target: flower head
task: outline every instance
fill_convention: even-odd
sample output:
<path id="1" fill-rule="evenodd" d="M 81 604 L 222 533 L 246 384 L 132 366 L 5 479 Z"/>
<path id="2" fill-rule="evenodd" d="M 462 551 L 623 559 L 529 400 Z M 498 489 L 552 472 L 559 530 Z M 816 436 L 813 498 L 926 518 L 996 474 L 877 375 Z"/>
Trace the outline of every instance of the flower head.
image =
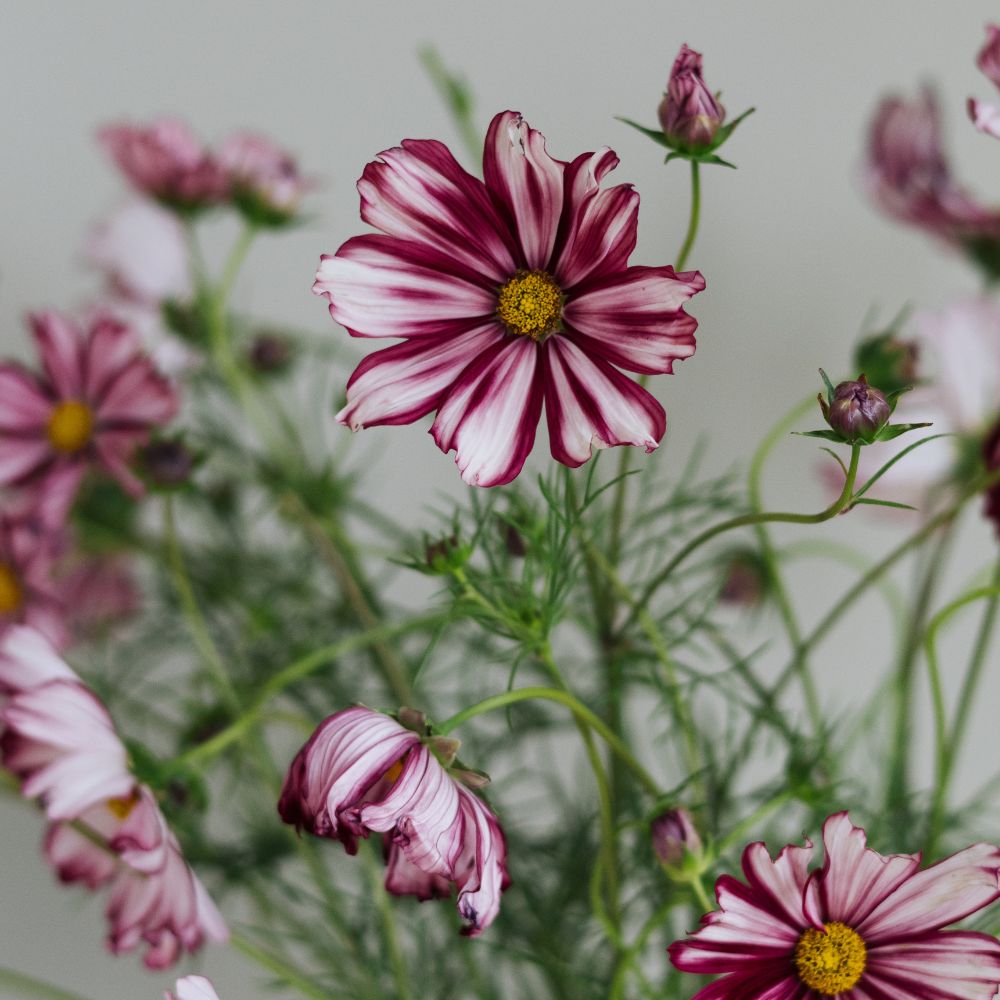
<path id="1" fill-rule="evenodd" d="M 683 44 L 671 70 L 666 93 L 659 107 L 659 120 L 665 136 L 672 146 L 685 151 L 696 152 L 711 149 L 718 132 L 725 119 L 725 109 L 704 83 L 702 75 L 702 55 Z"/>
<path id="2" fill-rule="evenodd" d="M 453 777 L 432 750 L 433 743 L 388 716 L 357 705 L 327 717 L 293 761 L 286 776 L 278 809 L 284 821 L 319 836 L 339 839 L 350 854 L 357 852 L 357 841 L 375 831 L 385 835 L 388 845 L 386 887 L 391 893 L 415 895 L 422 900 L 450 896 L 452 884 L 458 888 L 458 909 L 466 924 L 465 933 L 476 936 L 497 917 L 502 891 L 510 884 L 506 869 L 506 844 L 498 820 L 481 799 Z"/>
<path id="3" fill-rule="evenodd" d="M 249 133 L 239 133 L 226 140 L 219 150 L 218 158 L 227 180 L 230 196 L 236 206 L 251 222 L 262 225 L 284 225 L 294 218 L 307 184 L 299 172 L 295 158 L 264 137 Z"/>
<path id="4" fill-rule="evenodd" d="M 64 599 L 53 579 L 52 573 L 58 552 L 50 531 L 46 531 L 32 519 L 0 513 L 0 639 L 14 623 L 25 623 L 40 631 L 54 645 L 61 647 L 67 642 Z"/>
<path id="5" fill-rule="evenodd" d="M 104 706 L 60 658 L 38 631 L 15 625 L 0 642 L 0 690 L 10 694 L 0 711 L 0 761 L 22 781 L 22 795 L 39 799 L 50 822 L 45 841 L 45 855 L 62 881 L 83 883 L 91 890 L 110 885 L 107 913 L 110 926 L 109 947 L 117 955 L 145 942 L 148 946 L 144 961 L 151 968 L 163 968 L 175 961 L 182 950 L 196 951 L 205 940 L 225 941 L 227 934 L 223 920 L 185 859 L 149 788 L 139 783 L 129 770 L 127 753 Z"/>
<path id="6" fill-rule="evenodd" d="M 355 237 L 322 261 L 313 291 L 329 298 L 331 316 L 356 337 L 403 337 L 403 342 L 367 356 L 348 381 L 347 403 L 336 418 L 352 428 L 409 423 L 437 410 L 431 432 L 441 451 L 453 451 L 465 482 L 489 487 L 514 480 L 531 450 L 543 405 L 546 412 L 552 456 L 572 468 L 588 460 L 593 448 L 628 444 L 654 451 L 666 429 L 661 404 L 619 370 L 669 374 L 675 361 L 693 355 L 695 322 L 682 308 L 705 284 L 699 272 L 676 274 L 672 268 L 626 266 L 636 241 L 638 194 L 627 184 L 601 191 L 600 182 L 619 160 L 609 148 L 581 155 L 569 164 L 549 157 L 542 135 L 509 110 L 494 117 L 485 142 L 483 183 L 462 169 L 443 143 L 408 139 L 367 166 L 359 182 L 362 218 L 382 233 Z"/>
<path id="7" fill-rule="evenodd" d="M 179 403 L 172 387 L 154 368 L 129 328 L 107 317 L 97 318 L 86 332 L 55 312 L 35 314 L 30 321 L 42 361 L 44 374 L 37 376 L 15 363 L 0 364 L 0 486 L 29 487 L 38 498 L 38 514 L 47 524 L 63 521 L 88 467 L 99 466 L 134 496 L 142 495 L 142 485 L 127 467 L 135 448 L 146 441 L 151 429 L 172 419 Z"/>
<path id="8" fill-rule="evenodd" d="M 123 123 L 104 127 L 98 132 L 98 139 L 135 189 L 174 210 L 190 212 L 218 202 L 226 193 L 225 175 L 215 159 L 183 123 L 174 119 L 164 118 L 144 126 Z"/>
<path id="9" fill-rule="evenodd" d="M 715 885 L 719 909 L 703 917 L 701 929 L 668 949 L 674 965 L 684 972 L 724 976 L 696 994 L 694 1000 L 746 1000 L 757 997 L 859 1000 L 875 997 L 933 997 L 939 1000 L 992 1000 L 1000 984 L 1000 942 L 991 935 L 941 929 L 978 911 L 1000 897 L 1000 847 L 977 844 L 921 871 L 919 855 L 882 856 L 867 847 L 864 830 L 853 826 L 845 812 L 828 817 L 823 829 L 825 860 L 821 869 L 809 870 L 813 847 L 787 846 L 773 861 L 763 843 L 749 845 L 742 856 L 746 884 L 724 874 Z"/>

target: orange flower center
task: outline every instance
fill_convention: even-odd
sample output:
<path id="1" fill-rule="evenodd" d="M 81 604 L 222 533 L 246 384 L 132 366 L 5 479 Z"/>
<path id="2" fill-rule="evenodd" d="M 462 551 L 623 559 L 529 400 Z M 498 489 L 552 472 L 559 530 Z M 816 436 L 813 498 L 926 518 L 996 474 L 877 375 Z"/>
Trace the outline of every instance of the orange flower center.
<path id="1" fill-rule="evenodd" d="M 57 404 L 50 415 L 47 431 L 49 442 L 58 451 L 69 454 L 81 451 L 91 440 L 94 422 L 92 411 L 85 403 L 75 400 L 64 400 Z"/>
<path id="2" fill-rule="evenodd" d="M 383 777 L 388 781 L 390 785 L 394 785 L 401 775 L 403 768 L 405 759 L 405 755 L 393 763 L 385 773 Z"/>
<path id="3" fill-rule="evenodd" d="M 545 272 L 520 270 L 500 288 L 498 293 L 497 316 L 509 332 L 541 341 L 559 328 L 563 301 L 561 290 L 551 276 Z"/>
<path id="4" fill-rule="evenodd" d="M 139 800 L 139 796 L 135 792 L 128 795 L 113 798 L 106 800 L 106 805 L 109 811 L 120 821 L 126 820 L 135 807 Z"/>
<path id="5" fill-rule="evenodd" d="M 0 615 L 12 615 L 19 611 L 23 603 L 23 590 L 19 580 L 12 567 L 0 563 Z"/>
<path id="6" fill-rule="evenodd" d="M 862 937 L 854 930 L 841 922 L 833 922 L 825 925 L 823 932 L 811 927 L 803 933 L 795 947 L 793 961 L 801 984 L 825 997 L 835 997 L 851 989 L 860 979 L 865 970 L 867 962 L 867 949 Z"/>

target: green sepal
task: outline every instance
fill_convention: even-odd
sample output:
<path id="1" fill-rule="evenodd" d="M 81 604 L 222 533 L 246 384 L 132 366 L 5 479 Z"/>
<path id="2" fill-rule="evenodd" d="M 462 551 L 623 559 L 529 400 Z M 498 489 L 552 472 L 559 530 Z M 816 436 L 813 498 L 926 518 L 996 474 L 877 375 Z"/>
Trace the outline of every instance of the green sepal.
<path id="1" fill-rule="evenodd" d="M 630 119 L 616 115 L 617 120 L 630 126 L 642 133 L 655 142 L 664 147 L 670 149 L 672 148 L 666 137 L 661 129 L 652 129 L 645 127 Z M 668 159 L 674 156 L 679 156 L 686 155 L 679 152 L 674 152 Z"/>
<path id="2" fill-rule="evenodd" d="M 887 424 L 883 427 L 875 438 L 872 443 L 879 443 L 891 440 L 913 430 L 932 426 L 932 422 L 920 422 L 922 423 L 898 424 Z"/>
<path id="3" fill-rule="evenodd" d="M 844 444 L 849 444 L 850 442 L 845 441 L 838 433 L 830 429 L 818 430 L 802 432 L 798 431 L 791 432 L 798 436 L 804 436 L 826 440 Z"/>

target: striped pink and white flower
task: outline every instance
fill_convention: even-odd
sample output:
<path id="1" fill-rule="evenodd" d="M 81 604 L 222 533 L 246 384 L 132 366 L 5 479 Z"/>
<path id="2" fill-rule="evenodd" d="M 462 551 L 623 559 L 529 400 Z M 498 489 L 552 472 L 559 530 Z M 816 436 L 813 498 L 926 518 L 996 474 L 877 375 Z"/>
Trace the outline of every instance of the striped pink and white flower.
<path id="1" fill-rule="evenodd" d="M 0 690 L 9 696 L 0 710 L 0 762 L 21 780 L 22 795 L 39 800 L 50 822 L 45 839 L 45 855 L 62 882 L 83 884 L 92 890 L 108 885 L 109 948 L 117 955 L 146 943 L 145 965 L 165 969 L 185 951 L 195 951 L 207 940 L 225 942 L 228 930 L 198 878 L 190 869 L 152 794 L 129 770 L 128 754 L 106 709 L 37 630 L 16 625 L 0 640 Z"/>
<path id="2" fill-rule="evenodd" d="M 165 1000 L 219 1000 L 218 996 L 211 981 L 204 976 L 196 975 L 188 975 L 177 980 L 174 992 L 165 991 L 164 996 Z"/>
<path id="3" fill-rule="evenodd" d="M 498 819 L 481 799 L 450 774 L 420 735 L 388 716 L 358 705 L 330 716 L 318 728 L 293 761 L 286 777 L 278 808 L 284 821 L 318 836 L 339 839 L 350 854 L 356 853 L 358 839 L 375 832 L 385 835 L 387 846 L 386 888 L 396 895 L 414 895 L 423 900 L 451 896 L 452 884 L 458 889 L 457 907 L 465 923 L 463 933 L 475 937 L 493 921 L 499 911 L 501 894 L 510 882 L 506 868 L 506 843 Z"/>
<path id="4" fill-rule="evenodd" d="M 175 415 L 179 403 L 173 388 L 155 369 L 132 330 L 108 317 L 97 318 L 85 332 L 69 319 L 52 311 L 31 316 L 32 332 L 41 357 L 43 373 L 38 375 L 13 362 L 0 364 L 0 486 L 28 489 L 35 500 L 35 512 L 49 525 L 63 522 L 87 469 L 95 466 L 114 477 L 131 495 L 141 496 L 144 486 L 128 467 L 136 447 L 147 441 L 152 428 L 163 425 Z"/>
<path id="5" fill-rule="evenodd" d="M 20 623 L 27 624 L 43 633 L 50 642 L 61 648 L 68 642 L 64 593 L 52 574 L 59 552 L 59 533 L 46 530 L 27 515 L 0 513 L 0 639 L 11 626 Z"/>
<path id="6" fill-rule="evenodd" d="M 483 182 L 465 171 L 442 142 L 408 139 L 367 165 L 358 184 L 362 219 L 381 232 L 349 239 L 333 256 L 323 256 L 313 291 L 329 298 L 331 315 L 355 337 L 402 337 L 403 342 L 367 356 L 348 381 L 347 403 L 336 418 L 352 428 L 411 423 L 436 410 L 431 433 L 443 452 L 453 451 L 465 482 L 490 487 L 514 480 L 531 450 L 544 406 L 553 458 L 573 468 L 589 460 L 593 449 L 629 444 L 654 451 L 666 431 L 665 411 L 654 397 L 620 370 L 649 374 L 670 373 L 675 362 L 694 354 L 696 321 L 683 310 L 688 299 L 706 286 L 700 272 L 675 273 L 672 267 L 627 266 L 636 242 L 639 195 L 626 183 L 602 191 L 599 184 L 619 160 L 607 146 L 566 163 L 547 154 L 544 137 L 513 111 L 496 114 L 485 138 Z"/>
<path id="7" fill-rule="evenodd" d="M 749 845 L 742 856 L 746 884 L 724 874 L 715 885 L 719 909 L 703 917 L 701 929 L 668 949 L 674 965 L 684 972 L 722 976 L 697 993 L 694 1000 L 809 1000 L 834 996 L 847 1000 L 992 1000 L 1000 986 L 1000 942 L 989 934 L 941 929 L 970 916 L 1000 898 L 1000 847 L 979 843 L 921 871 L 919 855 L 880 855 L 867 847 L 864 830 L 853 826 L 845 812 L 828 817 L 823 830 L 825 858 L 822 868 L 810 870 L 813 847 L 786 846 L 773 861 L 762 842 Z"/>

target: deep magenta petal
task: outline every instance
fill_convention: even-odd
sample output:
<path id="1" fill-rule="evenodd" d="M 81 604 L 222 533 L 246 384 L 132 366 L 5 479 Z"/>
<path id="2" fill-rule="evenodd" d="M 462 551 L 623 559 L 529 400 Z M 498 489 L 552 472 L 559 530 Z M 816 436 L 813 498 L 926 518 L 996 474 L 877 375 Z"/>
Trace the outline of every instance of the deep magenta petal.
<path id="1" fill-rule="evenodd" d="M 32 330 L 45 372 L 59 399 L 84 399 L 85 347 L 81 331 L 65 317 L 51 311 L 32 314 L 30 320 Z"/>

